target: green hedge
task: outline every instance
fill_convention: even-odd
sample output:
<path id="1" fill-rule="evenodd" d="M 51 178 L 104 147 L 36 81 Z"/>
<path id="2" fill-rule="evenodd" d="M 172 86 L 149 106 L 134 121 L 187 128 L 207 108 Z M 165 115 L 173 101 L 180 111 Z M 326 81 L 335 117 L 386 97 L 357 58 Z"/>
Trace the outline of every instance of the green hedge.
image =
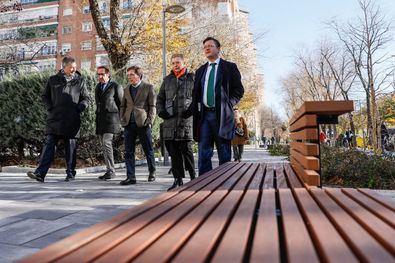
<path id="1" fill-rule="evenodd" d="M 347 149 L 343 148 L 322 146 L 321 151 L 322 177 L 324 185 L 336 185 L 344 187 L 356 187 L 382 189 L 395 189 L 395 158 L 376 155 L 372 153 L 366 153 L 357 149 Z"/>

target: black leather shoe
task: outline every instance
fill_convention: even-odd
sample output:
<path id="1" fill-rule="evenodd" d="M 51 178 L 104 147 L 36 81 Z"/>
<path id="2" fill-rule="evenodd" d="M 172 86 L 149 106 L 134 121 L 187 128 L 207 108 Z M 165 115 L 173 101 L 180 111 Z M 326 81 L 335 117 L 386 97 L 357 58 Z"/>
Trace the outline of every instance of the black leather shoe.
<path id="1" fill-rule="evenodd" d="M 67 175 L 64 181 L 68 182 L 74 180 L 75 180 L 75 176 L 69 175 Z"/>
<path id="2" fill-rule="evenodd" d="M 150 172 L 148 177 L 148 181 L 151 182 L 155 181 L 156 177 L 156 175 L 155 170 L 154 172 Z"/>
<path id="3" fill-rule="evenodd" d="M 182 186 L 183 184 L 182 178 L 175 178 L 173 183 L 172 186 L 171 186 L 166 190 L 169 191 L 170 191 L 179 186 Z"/>
<path id="4" fill-rule="evenodd" d="M 136 184 L 136 180 L 135 179 L 131 179 L 127 178 L 127 179 L 120 182 L 120 185 L 129 185 Z"/>
<path id="5" fill-rule="evenodd" d="M 190 175 L 190 180 L 194 180 L 196 177 L 196 172 L 194 171 L 189 173 Z"/>
<path id="6" fill-rule="evenodd" d="M 116 177 L 116 174 L 115 173 L 111 173 L 107 172 L 103 175 L 98 177 L 98 179 L 103 180 L 108 180 Z"/>
<path id="7" fill-rule="evenodd" d="M 32 179 L 34 179 L 39 182 L 43 182 L 42 183 L 44 182 L 44 177 L 40 175 L 41 174 L 35 172 L 29 171 L 28 173 L 27 171 L 27 176 Z"/>

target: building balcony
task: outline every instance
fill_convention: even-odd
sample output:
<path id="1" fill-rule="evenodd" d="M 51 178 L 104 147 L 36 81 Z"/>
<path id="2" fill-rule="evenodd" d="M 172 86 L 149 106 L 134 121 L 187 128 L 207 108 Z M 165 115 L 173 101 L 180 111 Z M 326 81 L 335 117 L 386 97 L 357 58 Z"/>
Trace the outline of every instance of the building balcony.
<path id="1" fill-rule="evenodd" d="M 58 16 L 41 16 L 39 17 L 34 19 L 20 20 L 15 20 L 1 21 L 0 28 L 0 29 L 5 28 L 7 28 L 11 26 L 19 26 L 17 27 L 27 26 L 38 25 L 42 23 L 46 23 L 57 22 L 58 20 Z"/>

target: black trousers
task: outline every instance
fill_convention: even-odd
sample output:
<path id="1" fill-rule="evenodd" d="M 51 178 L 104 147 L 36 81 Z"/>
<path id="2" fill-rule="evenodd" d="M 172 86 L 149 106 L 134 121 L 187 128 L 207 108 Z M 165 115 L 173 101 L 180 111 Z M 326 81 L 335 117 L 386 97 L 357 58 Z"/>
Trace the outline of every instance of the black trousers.
<path id="1" fill-rule="evenodd" d="M 165 145 L 171 157 L 171 163 L 172 173 L 174 178 L 185 178 L 185 170 L 186 168 L 190 174 L 194 172 L 194 162 L 192 148 L 190 141 L 186 141 L 166 140 Z M 184 162 L 185 160 L 185 168 L 184 170 Z"/>
<path id="2" fill-rule="evenodd" d="M 67 138 L 60 136 L 49 134 L 48 133 L 44 147 L 42 151 L 40 159 L 39 164 L 35 172 L 40 174 L 43 177 L 45 177 L 54 159 L 55 152 L 58 141 L 62 139 L 64 140 L 65 148 L 66 171 L 67 176 L 75 176 L 76 172 L 75 173 L 76 162 L 77 140 L 74 138 Z"/>

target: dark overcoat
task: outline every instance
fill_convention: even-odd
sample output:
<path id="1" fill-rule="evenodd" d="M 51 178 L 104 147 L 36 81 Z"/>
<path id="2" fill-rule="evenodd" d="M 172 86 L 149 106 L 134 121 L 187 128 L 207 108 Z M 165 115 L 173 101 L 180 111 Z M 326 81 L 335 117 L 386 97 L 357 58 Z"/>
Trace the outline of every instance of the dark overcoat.
<path id="1" fill-rule="evenodd" d="M 120 116 L 119 116 L 121 101 L 123 97 L 123 90 L 121 86 L 110 79 L 103 93 L 102 88 L 102 84 L 98 83 L 95 89 L 96 113 L 96 133 L 101 135 L 105 133 L 110 133 L 115 134 L 119 132 L 121 127 L 120 122 Z"/>
<path id="2" fill-rule="evenodd" d="M 220 59 L 217 74 L 215 88 L 215 107 L 216 117 L 219 129 L 218 136 L 224 139 L 229 140 L 233 139 L 235 126 L 234 121 L 234 113 L 233 108 L 240 100 L 244 94 L 244 88 L 241 82 L 241 76 L 236 64 L 222 59 Z M 209 63 L 206 63 L 197 70 L 195 74 L 195 78 L 192 104 L 184 115 L 186 117 L 193 113 L 193 137 L 195 141 L 199 141 L 199 136 L 200 124 L 203 117 L 203 92 L 206 73 Z"/>
<path id="3" fill-rule="evenodd" d="M 74 77 L 71 81 L 67 82 L 63 72 L 59 70 L 59 73 L 50 77 L 42 95 L 43 102 L 46 107 L 48 112 L 46 130 L 46 134 L 51 134 L 61 136 L 68 138 L 74 138 L 79 137 L 79 133 L 81 121 L 80 116 L 81 112 L 89 105 L 89 98 L 84 79 L 79 72 L 75 72 Z"/>
<path id="4" fill-rule="evenodd" d="M 173 104 L 173 116 L 163 121 L 163 140 L 192 140 L 192 117 L 183 119 L 182 114 L 190 105 L 192 101 L 192 93 L 194 85 L 194 74 L 190 73 L 185 74 L 178 79 L 176 77 L 172 71 L 169 75 L 164 78 L 157 97 L 157 102 L 156 106 L 158 115 L 161 116 L 161 112 L 166 111 L 166 101 L 168 106 L 169 105 Z"/>

